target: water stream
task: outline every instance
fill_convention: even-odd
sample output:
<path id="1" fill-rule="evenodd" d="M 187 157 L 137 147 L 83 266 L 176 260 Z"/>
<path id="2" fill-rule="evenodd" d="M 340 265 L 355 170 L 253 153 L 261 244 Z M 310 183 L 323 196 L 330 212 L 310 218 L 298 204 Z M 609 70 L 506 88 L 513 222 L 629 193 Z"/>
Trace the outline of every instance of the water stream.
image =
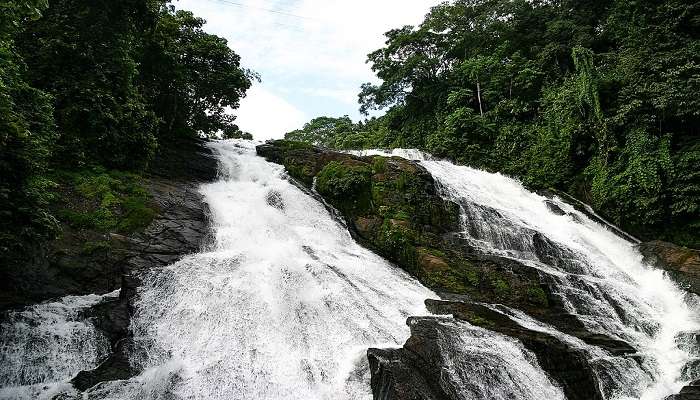
<path id="1" fill-rule="evenodd" d="M 626 359 L 610 357 L 604 367 L 614 373 L 603 381 L 606 398 L 656 400 L 677 392 L 689 382 L 682 374 L 683 367 L 693 359 L 697 342 L 687 334 L 699 331 L 700 323 L 696 299 L 682 290 L 662 271 L 645 264 L 633 243 L 615 234 L 612 230 L 590 219 L 571 205 L 559 198 L 549 199 L 525 189 L 520 182 L 505 176 L 433 159 L 428 155 L 415 150 L 395 149 L 391 152 L 367 151 L 358 154 L 367 155 L 376 154 L 397 156 L 418 161 L 429 171 L 441 187 L 443 195 L 462 207 L 463 237 L 482 252 L 513 258 L 539 270 L 553 282 L 568 312 L 577 316 L 589 330 L 626 341 L 638 349 L 641 365 Z M 523 316 L 513 315 L 513 320 L 532 329 L 533 320 L 526 321 Z M 538 330 L 553 329 L 540 325 Z"/>
<path id="2" fill-rule="evenodd" d="M 98 302 L 101 296 L 72 297 L 18 311 L 1 326 L 0 399 L 52 398 L 59 393 L 66 399 L 371 399 L 366 351 L 368 347 L 399 347 L 409 336 L 406 318 L 428 314 L 423 300 L 438 297 L 394 265 L 355 243 L 342 223 L 321 202 L 289 181 L 283 167 L 256 157 L 254 143 L 234 140 L 211 144 L 220 161 L 219 179 L 200 188 L 210 209 L 215 242 L 201 252 L 145 275 L 132 323 L 137 350 L 130 362 L 144 371 L 130 380 L 102 383 L 82 394 L 70 389 L 69 380 L 80 370 L 93 368 L 105 357 L 107 342 L 86 320 L 80 320 L 80 311 Z M 559 215 L 546 206 L 544 198 L 525 190 L 518 182 L 502 176 L 425 158 L 417 151 L 398 151 L 394 154 L 420 160 L 442 186 L 445 195 L 463 207 L 464 239 L 482 251 L 518 259 L 554 279 L 560 297 L 570 312 L 579 316 L 589 329 L 631 342 L 640 351 L 641 365 L 610 356 L 598 349 L 590 349 L 591 356 L 602 359 L 616 371 L 606 390 L 609 399 L 660 400 L 682 387 L 681 369 L 691 356 L 686 348 L 679 346 L 678 335 L 700 328 L 684 293 L 659 271 L 646 266 L 632 244 L 610 232 L 564 202 L 553 200 L 564 213 Z M 563 393 L 537 365 L 536 358 L 516 340 L 448 318 L 439 318 L 454 334 L 439 340 L 447 356 L 445 381 L 458 399 L 564 399 Z M 555 334 L 577 345 L 586 345 L 513 309 L 497 308 L 525 327 Z M 545 236 L 566 262 L 544 261 L 533 234 Z"/>

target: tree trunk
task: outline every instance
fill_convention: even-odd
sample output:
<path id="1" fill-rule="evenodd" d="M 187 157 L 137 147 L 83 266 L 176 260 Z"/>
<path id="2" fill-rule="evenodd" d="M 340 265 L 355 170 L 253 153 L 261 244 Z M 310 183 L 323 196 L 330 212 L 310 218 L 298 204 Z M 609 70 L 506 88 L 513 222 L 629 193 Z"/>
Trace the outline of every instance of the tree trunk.
<path id="1" fill-rule="evenodd" d="M 483 117 L 483 110 L 481 96 L 480 83 L 477 79 L 477 92 L 479 105 L 480 113 L 481 117 Z"/>

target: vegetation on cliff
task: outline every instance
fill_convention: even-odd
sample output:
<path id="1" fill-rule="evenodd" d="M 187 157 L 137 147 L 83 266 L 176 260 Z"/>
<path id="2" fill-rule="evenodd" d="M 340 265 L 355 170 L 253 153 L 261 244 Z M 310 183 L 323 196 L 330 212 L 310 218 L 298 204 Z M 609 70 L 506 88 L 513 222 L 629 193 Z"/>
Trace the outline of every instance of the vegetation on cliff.
<path id="1" fill-rule="evenodd" d="M 316 118 L 286 138 L 302 140 L 333 148 L 414 147 L 463 163 L 516 176 L 532 188 L 557 187 L 589 203 L 625 229 L 644 238 L 662 238 L 693 247 L 700 247 L 700 144 L 698 128 L 700 124 L 700 64 L 696 55 L 700 54 L 700 4 L 683 1 L 549 1 L 457 0 L 434 7 L 421 25 L 398 28 L 388 32 L 386 46 L 370 54 L 369 61 L 381 82 L 377 85 L 365 84 L 359 96 L 362 110 L 386 109 L 385 116 L 354 124 L 347 118 Z"/>
<path id="2" fill-rule="evenodd" d="M 178 138 L 215 135 L 221 131 L 225 137 L 244 137 L 225 108 L 236 108 L 256 75 L 240 67 L 240 57 L 227 46 L 226 40 L 202 31 L 203 20 L 186 11 L 176 11 L 167 0 L 90 1 L 82 0 L 0 0 L 0 178 L 0 260 L 25 252 L 30 245 L 54 237 L 60 227 L 59 222 L 99 229 L 133 230 L 142 227 L 152 213 L 137 174 L 147 167 L 159 150 Z M 55 206 L 68 191 L 99 204 L 77 210 L 71 205 Z"/>
<path id="3" fill-rule="evenodd" d="M 347 154 L 321 150 L 303 143 L 280 140 L 258 146 L 258 154 L 270 160 L 284 165 L 291 176 L 308 186 L 315 185 L 316 191 L 345 217 L 349 228 L 359 242 L 397 264 L 429 287 L 440 292 L 467 295 L 474 300 L 504 303 L 532 310 L 540 310 L 549 306 L 548 295 L 542 287 L 539 276 L 514 262 L 494 257 L 484 257 L 465 249 L 465 245 L 451 235 L 460 230 L 459 206 L 440 197 L 431 174 L 416 163 L 396 157 L 390 158 L 380 156 L 358 157 Z"/>

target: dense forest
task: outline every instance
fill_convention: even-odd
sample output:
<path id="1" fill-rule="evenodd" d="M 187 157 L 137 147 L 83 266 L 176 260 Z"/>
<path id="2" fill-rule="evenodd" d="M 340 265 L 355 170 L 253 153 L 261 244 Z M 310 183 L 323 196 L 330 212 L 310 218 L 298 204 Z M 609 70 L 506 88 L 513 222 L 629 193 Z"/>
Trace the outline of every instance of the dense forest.
<path id="1" fill-rule="evenodd" d="M 615 1 L 533 0 L 459 0 L 434 7 L 419 27 L 407 26 L 387 32 L 386 46 L 370 54 L 368 60 L 381 83 L 363 85 L 359 96 L 361 111 L 386 110 L 386 115 L 354 125 L 349 118 L 317 118 L 299 130 L 287 134 L 287 138 L 304 140 L 335 148 L 416 147 L 465 164 L 518 177 L 530 188 L 557 188 L 586 201 L 629 231 L 644 238 L 661 238 L 700 248 L 700 2 L 680 0 Z"/>
<path id="2" fill-rule="evenodd" d="M 240 58 L 221 38 L 202 31 L 204 21 L 189 12 L 176 10 L 164 0 L 51 0 L 0 0 L 0 261 L 9 262 L 27 247 L 56 236 L 60 221 L 113 229 L 120 222 L 127 231 L 149 210 L 143 205 L 144 192 L 138 186 L 138 174 L 145 169 L 161 147 L 179 138 L 223 134 L 228 137 L 243 136 L 225 108 L 236 108 L 257 75 L 240 67 Z M 86 197 L 99 202 L 96 211 L 89 215 L 58 215 L 51 206 L 60 196 L 59 183 L 74 186 Z M 114 219 L 114 213 L 129 214 L 132 218 Z"/>

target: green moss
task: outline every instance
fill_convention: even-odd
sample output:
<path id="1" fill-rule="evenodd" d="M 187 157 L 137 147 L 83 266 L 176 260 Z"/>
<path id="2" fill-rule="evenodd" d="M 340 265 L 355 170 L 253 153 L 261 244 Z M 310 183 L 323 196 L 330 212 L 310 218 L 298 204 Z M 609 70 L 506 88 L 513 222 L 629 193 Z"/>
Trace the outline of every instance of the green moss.
<path id="1" fill-rule="evenodd" d="M 89 170 L 65 172 L 58 172 L 56 175 L 65 188 L 63 198 L 58 205 L 58 209 L 56 213 L 60 219 L 77 229 L 88 229 L 106 232 L 111 231 L 117 231 L 123 233 L 130 233 L 146 227 L 156 215 L 156 210 L 152 207 L 150 195 L 140 182 L 142 177 L 132 173 L 117 171 L 106 171 L 102 168 L 94 168 Z"/>
<path id="2" fill-rule="evenodd" d="M 467 318 L 467 320 L 470 324 L 484 328 L 489 328 L 495 326 L 493 322 L 486 319 L 482 317 L 473 315 L 469 315 L 465 317 Z"/>
<path id="3" fill-rule="evenodd" d="M 504 297 L 510 293 L 510 288 L 508 284 L 505 280 L 499 278 L 492 281 L 492 283 L 495 294 L 500 297 Z"/>
<path id="4" fill-rule="evenodd" d="M 535 304 L 540 305 L 546 307 L 548 306 L 548 300 L 546 292 L 542 288 L 538 286 L 534 286 L 527 289 L 527 297 L 529 301 Z"/>
<path id="5" fill-rule="evenodd" d="M 373 164 L 372 169 L 373 173 L 377 174 L 386 172 L 386 158 L 381 156 L 375 156 L 373 160 Z"/>
<path id="6" fill-rule="evenodd" d="M 446 258 L 447 257 L 445 253 L 443 251 L 433 248 L 424 248 L 424 252 L 425 251 L 434 256 L 442 258 Z"/>
<path id="7" fill-rule="evenodd" d="M 395 186 L 397 190 L 401 191 L 405 191 L 406 189 L 409 185 L 412 179 L 409 175 L 405 173 L 401 173 L 397 179 L 395 181 Z"/>
<path id="8" fill-rule="evenodd" d="M 423 271 L 421 275 L 422 281 L 424 281 L 427 286 L 433 288 L 437 288 L 454 293 L 466 294 L 471 292 L 472 290 L 466 283 L 465 277 L 458 271 L 450 270 L 452 271 L 443 271 L 435 272 Z"/>
<path id="9" fill-rule="evenodd" d="M 467 281 L 470 285 L 477 288 L 480 282 L 479 274 L 475 271 L 471 270 L 467 270 L 465 274 Z"/>
<path id="10" fill-rule="evenodd" d="M 316 188 L 321 195 L 326 196 L 338 207 L 346 210 L 353 209 L 365 209 L 370 207 L 371 203 L 371 171 L 369 167 L 360 165 L 356 166 L 349 166 L 336 161 L 332 161 L 325 166 L 317 175 Z"/>

